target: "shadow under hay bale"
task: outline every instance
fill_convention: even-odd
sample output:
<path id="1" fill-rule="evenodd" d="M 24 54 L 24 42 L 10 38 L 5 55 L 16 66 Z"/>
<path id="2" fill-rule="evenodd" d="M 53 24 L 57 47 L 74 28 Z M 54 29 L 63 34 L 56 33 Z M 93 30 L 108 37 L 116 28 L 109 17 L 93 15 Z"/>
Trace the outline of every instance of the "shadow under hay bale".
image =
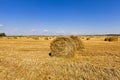
<path id="1" fill-rule="evenodd" d="M 52 41 L 50 45 L 51 52 L 52 53 L 48 55 L 50 55 L 60 57 L 73 57 L 76 51 L 81 51 L 79 50 L 83 49 L 83 45 L 79 38 L 75 36 L 70 36 L 72 37 L 58 37 Z"/>
<path id="2" fill-rule="evenodd" d="M 109 38 L 108 37 L 103 40 L 105 41 L 109 41 Z"/>
<path id="3" fill-rule="evenodd" d="M 90 38 L 86 38 L 86 40 L 90 40 Z"/>
<path id="4" fill-rule="evenodd" d="M 48 53 L 50 54 L 48 55 L 52 57 L 53 56 L 52 53 Z"/>

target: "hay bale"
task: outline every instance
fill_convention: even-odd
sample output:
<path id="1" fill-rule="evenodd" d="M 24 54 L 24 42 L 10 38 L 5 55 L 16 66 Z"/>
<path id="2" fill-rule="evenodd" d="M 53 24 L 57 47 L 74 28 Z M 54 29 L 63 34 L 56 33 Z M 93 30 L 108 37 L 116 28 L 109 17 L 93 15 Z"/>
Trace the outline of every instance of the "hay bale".
<path id="1" fill-rule="evenodd" d="M 84 49 L 84 46 L 82 42 L 79 37 L 75 36 L 70 36 L 70 39 L 71 37 L 75 45 L 75 47 L 77 51 L 81 51 L 81 49 Z"/>
<path id="2" fill-rule="evenodd" d="M 90 40 L 89 36 L 87 39 L 86 37 L 86 40 Z"/>
<path id="3" fill-rule="evenodd" d="M 19 39 L 15 36 L 12 38 L 17 39 Z"/>
<path id="4" fill-rule="evenodd" d="M 50 45 L 51 53 L 48 54 L 51 56 L 64 57 L 73 57 L 75 52 L 76 51 L 81 49 L 84 47 L 81 47 L 82 42 L 81 42 L 79 38 L 72 36 L 70 37 L 58 37 L 52 41 Z"/>
<path id="5" fill-rule="evenodd" d="M 109 41 L 109 38 L 108 37 L 103 40 L 105 41 Z"/>
<path id="6" fill-rule="evenodd" d="M 49 40 L 49 38 L 47 37 L 45 37 L 44 40 Z"/>
<path id="7" fill-rule="evenodd" d="M 39 40 L 39 37 L 32 37 L 32 39 L 37 40 Z"/>
<path id="8" fill-rule="evenodd" d="M 109 41 L 118 41 L 118 37 L 111 37 L 110 36 Z"/>
<path id="9" fill-rule="evenodd" d="M 50 36 L 49 39 L 52 39 Z"/>
<path id="10" fill-rule="evenodd" d="M 114 36 L 115 37 L 108 37 L 103 40 L 105 41 L 118 41 L 118 37 Z"/>

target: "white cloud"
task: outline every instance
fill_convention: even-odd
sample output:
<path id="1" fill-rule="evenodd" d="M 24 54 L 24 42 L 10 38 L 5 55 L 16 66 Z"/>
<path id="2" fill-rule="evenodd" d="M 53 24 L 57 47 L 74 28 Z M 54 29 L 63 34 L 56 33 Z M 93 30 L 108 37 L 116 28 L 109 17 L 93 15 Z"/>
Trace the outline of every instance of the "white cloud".
<path id="1" fill-rule="evenodd" d="M 60 31 L 60 33 L 65 33 L 65 31 Z"/>
<path id="2" fill-rule="evenodd" d="M 48 30 L 46 29 L 44 29 L 43 32 L 48 32 Z"/>
<path id="3" fill-rule="evenodd" d="M 0 24 L 0 27 L 5 26 L 2 24 Z"/>
<path id="4" fill-rule="evenodd" d="M 38 31 L 35 29 L 31 29 L 31 33 L 32 32 Z"/>
<path id="5" fill-rule="evenodd" d="M 16 27 L 11 30 L 13 31 L 18 31 L 20 30 Z"/>
<path id="6" fill-rule="evenodd" d="M 71 35 L 77 35 L 79 33 L 75 32 L 72 32 Z"/>

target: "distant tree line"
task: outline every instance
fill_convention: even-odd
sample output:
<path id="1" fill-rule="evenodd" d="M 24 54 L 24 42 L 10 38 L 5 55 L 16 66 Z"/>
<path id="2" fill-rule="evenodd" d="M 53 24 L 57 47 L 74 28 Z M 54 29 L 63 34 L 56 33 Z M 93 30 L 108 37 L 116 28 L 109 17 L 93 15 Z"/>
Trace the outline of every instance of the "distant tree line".
<path id="1" fill-rule="evenodd" d="M 0 33 L 0 38 L 2 36 L 6 36 L 6 34 L 4 33 Z"/>
<path id="2" fill-rule="evenodd" d="M 96 35 L 81 35 L 84 36 L 120 36 L 120 34 L 98 34 Z M 80 34 L 79 36 L 81 36 Z"/>
<path id="3" fill-rule="evenodd" d="M 107 36 L 120 36 L 120 34 L 107 34 Z"/>

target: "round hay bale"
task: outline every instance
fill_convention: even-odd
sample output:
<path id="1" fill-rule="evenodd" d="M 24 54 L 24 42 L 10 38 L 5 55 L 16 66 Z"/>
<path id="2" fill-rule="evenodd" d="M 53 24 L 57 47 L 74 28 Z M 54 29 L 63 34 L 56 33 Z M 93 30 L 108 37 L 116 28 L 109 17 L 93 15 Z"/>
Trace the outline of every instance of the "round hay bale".
<path id="1" fill-rule="evenodd" d="M 80 50 L 84 49 L 84 46 L 82 42 L 79 37 L 75 36 L 70 36 L 70 39 L 71 37 L 75 45 L 75 49 L 78 51 L 82 51 Z"/>
<path id="2" fill-rule="evenodd" d="M 89 36 L 87 39 L 86 37 L 86 40 L 90 40 Z"/>
<path id="3" fill-rule="evenodd" d="M 108 37 L 103 40 L 105 41 L 118 41 L 118 37 Z"/>
<path id="4" fill-rule="evenodd" d="M 78 39 L 80 38 L 72 36 L 70 37 L 59 37 L 53 40 L 50 45 L 51 53 L 49 55 L 53 56 L 62 57 L 73 57 L 75 52 L 76 51 L 81 49 L 83 47 L 79 46 L 83 43 Z"/>
<path id="5" fill-rule="evenodd" d="M 47 37 L 45 37 L 44 40 L 49 40 L 49 38 Z"/>
<path id="6" fill-rule="evenodd" d="M 118 41 L 118 37 L 111 37 L 110 36 L 109 41 Z"/>
<path id="7" fill-rule="evenodd" d="M 109 41 L 109 38 L 108 37 L 103 40 L 105 41 Z"/>

